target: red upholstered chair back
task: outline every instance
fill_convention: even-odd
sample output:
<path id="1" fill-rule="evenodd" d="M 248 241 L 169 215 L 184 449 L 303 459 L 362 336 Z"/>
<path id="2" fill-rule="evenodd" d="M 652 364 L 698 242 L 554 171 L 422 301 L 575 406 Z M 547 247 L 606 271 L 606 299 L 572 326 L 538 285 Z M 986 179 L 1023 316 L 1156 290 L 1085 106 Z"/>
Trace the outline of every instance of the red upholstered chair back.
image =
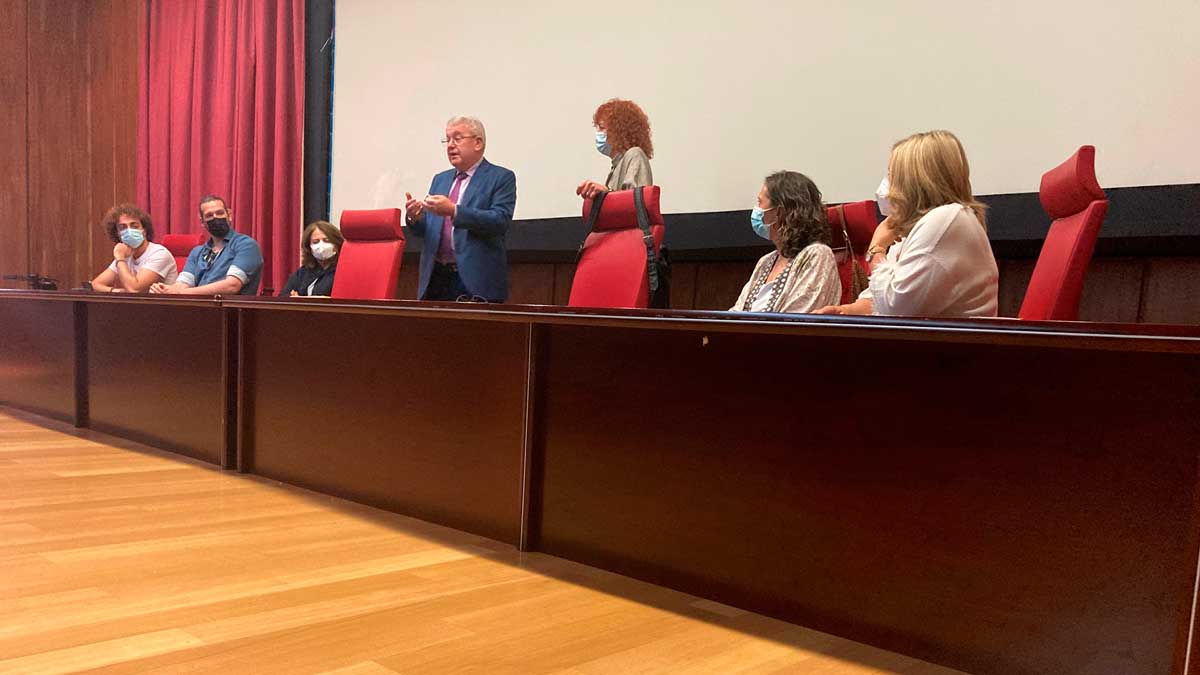
<path id="1" fill-rule="evenodd" d="M 840 205 L 846 216 L 845 229 L 850 237 L 850 246 L 847 250 L 839 209 L 837 206 L 827 208 L 827 218 L 830 226 L 832 238 L 832 247 L 838 262 L 838 271 L 842 286 L 841 304 L 846 304 L 854 301 L 852 289 L 853 265 L 851 255 L 855 257 L 865 273 L 870 274 L 870 266 L 865 256 L 878 223 L 876 215 L 876 205 L 874 201 L 868 200 Z"/>
<path id="2" fill-rule="evenodd" d="M 340 252 L 331 296 L 335 298 L 374 299 L 392 299 L 396 297 L 398 279 L 405 243 L 402 227 L 402 211 L 398 208 L 368 210 L 346 210 L 341 214 L 340 227 L 344 240 Z"/>
<path id="3" fill-rule="evenodd" d="M 1082 146 L 1071 158 L 1042 176 L 1040 190 L 1040 197 L 1044 210 L 1053 219 L 1028 287 L 1018 318 L 1029 320 L 1077 320 L 1079 301 L 1097 237 L 1108 208 L 1108 201 L 1096 178 L 1094 164 L 1095 150 L 1093 146 Z"/>
<path id="4" fill-rule="evenodd" d="M 649 306 L 650 295 L 646 245 L 638 223 L 633 190 L 612 191 L 605 196 L 598 216 L 583 246 L 572 285 L 568 305 L 576 307 L 645 308 Z M 665 232 L 665 227 L 660 208 L 660 187 L 648 186 L 642 189 L 654 244 L 655 256 L 659 253 Z M 588 218 L 592 209 L 592 200 L 583 200 L 583 217 Z"/>
<path id="5" fill-rule="evenodd" d="M 176 262 L 178 272 L 183 272 L 189 254 L 196 246 L 204 244 L 208 238 L 208 233 L 204 232 L 199 234 L 183 234 L 177 233 L 164 235 L 161 244 L 170 251 Z"/>

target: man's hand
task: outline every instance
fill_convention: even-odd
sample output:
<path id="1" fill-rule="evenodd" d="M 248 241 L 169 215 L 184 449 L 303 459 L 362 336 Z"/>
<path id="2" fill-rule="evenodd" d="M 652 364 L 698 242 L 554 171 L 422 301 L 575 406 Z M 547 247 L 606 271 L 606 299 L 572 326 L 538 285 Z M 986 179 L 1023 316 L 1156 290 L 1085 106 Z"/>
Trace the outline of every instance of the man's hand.
<path id="1" fill-rule="evenodd" d="M 424 206 L 437 215 L 453 217 L 456 211 L 456 205 L 448 197 L 440 195 L 430 195 L 425 198 L 424 202 Z"/>
<path id="2" fill-rule="evenodd" d="M 149 287 L 149 292 L 153 294 L 167 294 L 172 293 L 171 287 L 161 282 L 156 282 Z"/>
<path id="3" fill-rule="evenodd" d="M 115 261 L 126 260 L 133 254 L 131 248 L 123 243 L 118 243 L 114 246 L 113 255 Z"/>
<path id="4" fill-rule="evenodd" d="M 845 312 L 842 305 L 830 305 L 818 309 L 812 312 L 814 314 L 844 314 Z"/>
<path id="5" fill-rule="evenodd" d="M 608 191 L 606 186 L 589 180 L 585 180 L 581 182 L 576 191 L 578 195 L 585 199 L 593 199 L 600 193 Z"/>
<path id="6" fill-rule="evenodd" d="M 410 193 L 406 193 L 406 199 L 405 208 L 406 220 L 413 221 L 420 219 L 423 215 L 424 206 L 421 201 L 415 200 Z"/>

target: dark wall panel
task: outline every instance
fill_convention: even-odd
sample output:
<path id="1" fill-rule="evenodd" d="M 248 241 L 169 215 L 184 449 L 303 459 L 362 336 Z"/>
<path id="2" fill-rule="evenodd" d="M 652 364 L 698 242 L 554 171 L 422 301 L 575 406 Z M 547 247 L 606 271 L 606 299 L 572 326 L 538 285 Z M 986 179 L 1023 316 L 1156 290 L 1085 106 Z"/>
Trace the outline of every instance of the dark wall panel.
<path id="1" fill-rule="evenodd" d="M 1143 260 L 1124 258 L 1104 259 L 1094 259 L 1087 275 L 1079 307 L 1079 317 L 1081 321 L 1120 323 L 1137 323 L 1142 298 L 1143 276 L 1147 263 Z"/>
<path id="2" fill-rule="evenodd" d="M 5 243 L 0 248 L 0 276 L 28 274 L 27 113 L 27 21 L 26 16 L 27 0 L 8 0 L 0 3 L 0 93 L 0 162 L 0 239 Z M 0 280 L 0 287 L 19 288 L 24 287 L 21 282 Z"/>
<path id="3" fill-rule="evenodd" d="M 29 214 L 31 271 L 57 279 L 61 288 L 72 286 L 91 276 L 92 256 L 89 234 L 90 180 L 88 89 L 89 10 L 86 3 L 51 0 L 29 0 L 29 42 L 38 46 L 36 56 L 29 59 Z"/>
<path id="4" fill-rule="evenodd" d="M 553 264 L 526 263 L 510 265 L 509 274 L 509 297 L 508 302 L 515 304 L 553 305 L 555 300 L 555 288 L 556 278 Z"/>
<path id="5" fill-rule="evenodd" d="M 91 427 L 220 465 L 224 449 L 223 346 L 222 309 L 202 302 L 185 305 L 162 305 L 143 302 L 97 303 L 88 304 L 88 368 Z"/>
<path id="6" fill-rule="evenodd" d="M 75 412 L 74 347 L 75 338 L 72 302 L 0 298 L 0 380 L 0 402 L 66 421 L 73 421 Z"/>
<path id="7" fill-rule="evenodd" d="M 1200 324 L 1200 258 L 1152 259 L 1148 267 L 1142 316 L 1142 321 L 1155 323 Z"/>
<path id="8" fill-rule="evenodd" d="M 743 335 L 553 326 L 548 329 L 538 445 L 544 453 L 541 550 L 977 673 L 1167 673 L 1181 653 L 1178 628 L 1187 621 L 1196 566 L 1198 418 L 1194 411 L 1200 371 L 1196 356 L 790 336 Z"/>
<path id="9" fill-rule="evenodd" d="M 742 288 L 749 278 L 754 268 L 754 261 L 738 262 L 707 263 L 698 271 L 695 286 L 695 300 L 694 309 L 703 310 L 728 310 L 733 306 Z"/>
<path id="10" fill-rule="evenodd" d="M 124 202 L 136 202 L 136 152 L 138 84 L 138 35 L 140 0 L 108 0 L 90 4 L 90 35 L 93 47 L 88 50 L 90 78 L 88 82 L 90 171 L 90 201 L 86 224 L 91 256 L 84 276 L 89 278 L 100 272 L 112 259 L 112 244 L 98 223 L 111 206 Z M 157 234 L 160 241 L 168 223 L 158 223 Z"/>
<path id="11" fill-rule="evenodd" d="M 441 320 L 292 311 L 243 312 L 241 320 L 246 387 L 243 403 L 243 468 L 265 476 L 515 544 L 519 536 L 526 339 L 524 324 Z M 315 335 L 336 336 L 335 342 L 297 339 Z"/>

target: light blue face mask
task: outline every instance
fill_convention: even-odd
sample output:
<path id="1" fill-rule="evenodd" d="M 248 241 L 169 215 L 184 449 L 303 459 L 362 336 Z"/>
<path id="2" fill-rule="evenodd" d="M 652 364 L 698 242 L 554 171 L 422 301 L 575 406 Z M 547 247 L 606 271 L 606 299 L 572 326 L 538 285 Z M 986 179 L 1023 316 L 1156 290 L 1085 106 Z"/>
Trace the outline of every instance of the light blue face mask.
<path id="1" fill-rule="evenodd" d="M 597 131 L 595 137 L 596 149 L 602 154 L 606 156 L 611 156 L 611 147 L 607 140 L 607 135 L 606 131 Z"/>
<path id="2" fill-rule="evenodd" d="M 145 241 L 145 234 L 143 230 L 131 228 L 127 228 L 120 233 L 119 237 L 122 243 L 133 249 L 139 248 Z"/>
<path id="3" fill-rule="evenodd" d="M 769 226 L 764 221 L 764 217 L 765 213 L 775 210 L 774 208 L 765 210 L 755 206 L 751 212 L 750 220 L 755 233 L 759 236 L 764 239 L 770 240 Z"/>

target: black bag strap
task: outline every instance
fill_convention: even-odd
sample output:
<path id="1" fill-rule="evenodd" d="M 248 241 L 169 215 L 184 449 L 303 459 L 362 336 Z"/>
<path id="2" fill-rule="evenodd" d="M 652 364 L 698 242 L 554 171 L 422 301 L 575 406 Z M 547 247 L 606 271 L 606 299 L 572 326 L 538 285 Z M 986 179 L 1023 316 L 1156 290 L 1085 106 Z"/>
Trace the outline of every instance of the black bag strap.
<path id="1" fill-rule="evenodd" d="M 649 220 L 644 201 L 643 187 L 635 187 L 634 192 L 635 209 L 639 226 L 643 234 L 647 255 L 647 265 L 649 280 L 649 289 L 652 294 L 659 289 L 659 282 L 653 234 L 650 229 Z"/>
<path id="2" fill-rule="evenodd" d="M 600 191 L 592 200 L 592 204 L 590 212 L 586 219 L 585 223 L 588 235 L 591 233 L 595 223 L 599 217 L 601 210 L 602 204 L 607 193 L 606 191 Z M 577 267 L 582 257 L 586 241 L 587 233 L 583 242 L 579 245 L 575 262 Z"/>

